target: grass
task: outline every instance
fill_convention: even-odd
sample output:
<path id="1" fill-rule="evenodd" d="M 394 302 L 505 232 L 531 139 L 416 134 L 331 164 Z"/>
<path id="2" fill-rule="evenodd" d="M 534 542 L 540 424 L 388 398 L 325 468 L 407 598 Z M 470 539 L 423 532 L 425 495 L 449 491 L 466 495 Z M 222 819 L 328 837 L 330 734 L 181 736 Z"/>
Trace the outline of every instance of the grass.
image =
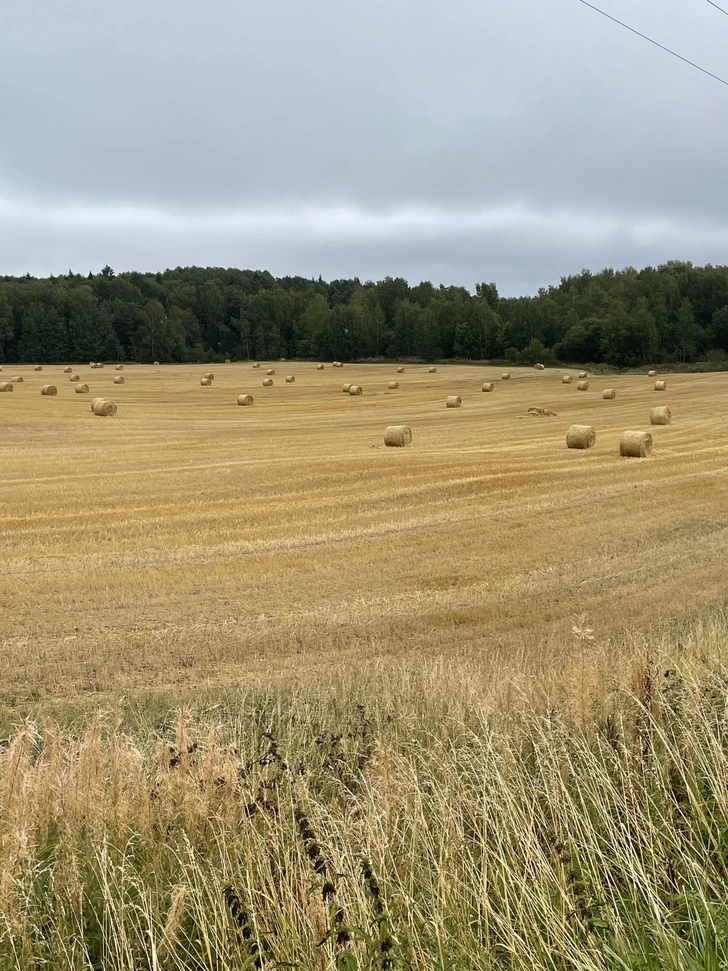
<path id="1" fill-rule="evenodd" d="M 725 561 L 728 448 L 720 375 L 667 375 L 674 425 L 654 428 L 654 459 L 619 460 L 620 431 L 644 426 L 656 397 L 649 378 L 610 375 L 618 399 L 603 402 L 599 380 L 587 394 L 560 384 L 560 373 L 517 369 L 489 395 L 479 393 L 486 369 L 407 367 L 398 392 L 385 391 L 393 366 L 373 365 L 315 372 L 315 365 L 285 365 L 297 383 L 265 389 L 248 365 L 218 366 L 212 388 L 199 387 L 199 369 L 126 367 L 117 419 L 96 418 L 51 369 L 33 376 L 0 401 L 0 527 L 4 539 L 0 691 L 0 968 L 99 969 L 503 969 L 718 970 L 728 963 L 728 798 Z M 597 447 L 585 453 L 566 450 L 564 432 L 575 421 L 596 425 Z M 384 449 L 383 428 L 404 421 L 413 427 L 412 448 Z M 114 372 L 79 369 L 94 394 L 107 392 Z M 341 395 L 342 375 L 364 386 L 362 399 Z M 59 384 L 57 398 L 40 398 L 41 379 Z M 551 408 L 558 417 L 528 419 L 528 406 Z M 447 393 L 463 396 L 463 409 L 445 411 Z M 254 407 L 237 408 L 236 395 L 252 390 Z"/>

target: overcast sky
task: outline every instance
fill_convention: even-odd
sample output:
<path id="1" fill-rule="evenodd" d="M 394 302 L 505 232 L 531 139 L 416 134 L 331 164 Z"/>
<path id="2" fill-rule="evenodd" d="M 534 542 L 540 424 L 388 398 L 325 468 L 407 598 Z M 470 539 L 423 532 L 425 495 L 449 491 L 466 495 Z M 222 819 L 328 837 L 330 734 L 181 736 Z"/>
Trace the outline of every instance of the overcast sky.
<path id="1" fill-rule="evenodd" d="M 379 279 L 388 274 L 468 286 L 495 279 L 502 294 L 530 293 L 582 268 L 654 264 L 674 258 L 728 264 L 728 88 L 642 41 L 575 0 L 194 0 L 132 0 L 103 4 L 89 0 L 1 0 L 0 5 L 0 274 L 86 272 L 109 263 L 118 271 L 196 264 L 270 269 L 275 274 Z M 728 19 L 705 0 L 594 0 L 602 8 L 728 80 Z"/>

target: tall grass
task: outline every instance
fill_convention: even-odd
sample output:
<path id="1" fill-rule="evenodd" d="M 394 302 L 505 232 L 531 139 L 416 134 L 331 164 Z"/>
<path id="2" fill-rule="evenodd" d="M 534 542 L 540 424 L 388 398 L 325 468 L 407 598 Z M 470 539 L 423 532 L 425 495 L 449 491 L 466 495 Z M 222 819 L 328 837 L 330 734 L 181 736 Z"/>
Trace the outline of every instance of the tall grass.
<path id="1" fill-rule="evenodd" d="M 255 693 L 235 689 L 170 715 L 145 705 L 97 714 L 84 725 L 29 721 L 9 736 L 0 750 L 0 969 L 205 969 L 288 968 L 319 969 L 501 969 L 718 970 L 728 963 L 728 684 L 726 615 L 718 612 L 668 636 L 612 648 L 615 677 L 607 677 L 588 629 L 575 627 L 574 660 L 582 675 L 540 686 L 526 672 L 496 684 L 475 662 L 394 664 L 323 686 Z"/>

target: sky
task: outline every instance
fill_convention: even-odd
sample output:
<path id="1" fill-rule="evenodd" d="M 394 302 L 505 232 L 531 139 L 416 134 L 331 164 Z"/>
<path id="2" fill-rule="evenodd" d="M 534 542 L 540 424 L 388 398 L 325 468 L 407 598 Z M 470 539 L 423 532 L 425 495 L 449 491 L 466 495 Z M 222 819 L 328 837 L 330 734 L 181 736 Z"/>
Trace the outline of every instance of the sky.
<path id="1" fill-rule="evenodd" d="M 478 281 L 495 281 L 502 295 L 530 294 L 584 268 L 656 265 L 671 259 L 728 264 L 728 89 L 573 0 L 217 0 L 110 0 L 3 0 L 0 4 L 0 275 L 126 270 L 156 271 L 179 265 L 235 266 L 308 277 L 378 279 L 388 275 L 472 288 Z M 594 0 L 598 6 L 728 81 L 728 17 L 705 0 Z"/>

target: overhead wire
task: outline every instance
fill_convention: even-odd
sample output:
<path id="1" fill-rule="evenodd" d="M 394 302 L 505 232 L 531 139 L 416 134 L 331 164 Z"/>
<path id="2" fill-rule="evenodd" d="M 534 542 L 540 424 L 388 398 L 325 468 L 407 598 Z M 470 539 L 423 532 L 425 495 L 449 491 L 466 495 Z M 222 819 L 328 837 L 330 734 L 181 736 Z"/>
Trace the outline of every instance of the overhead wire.
<path id="1" fill-rule="evenodd" d="M 593 10 L 655 46 L 668 53 L 704 74 L 728 86 L 728 80 L 725 79 L 711 72 L 673 50 L 658 42 L 652 38 L 627 24 L 586 0 L 578 0 L 583 4 L 589 7 Z M 712 0 L 708 0 L 711 4 Z"/>
<path id="2" fill-rule="evenodd" d="M 720 6 L 712 0 L 707 0 L 708 3 L 715 8 L 728 17 L 728 10 L 727 10 Z"/>

